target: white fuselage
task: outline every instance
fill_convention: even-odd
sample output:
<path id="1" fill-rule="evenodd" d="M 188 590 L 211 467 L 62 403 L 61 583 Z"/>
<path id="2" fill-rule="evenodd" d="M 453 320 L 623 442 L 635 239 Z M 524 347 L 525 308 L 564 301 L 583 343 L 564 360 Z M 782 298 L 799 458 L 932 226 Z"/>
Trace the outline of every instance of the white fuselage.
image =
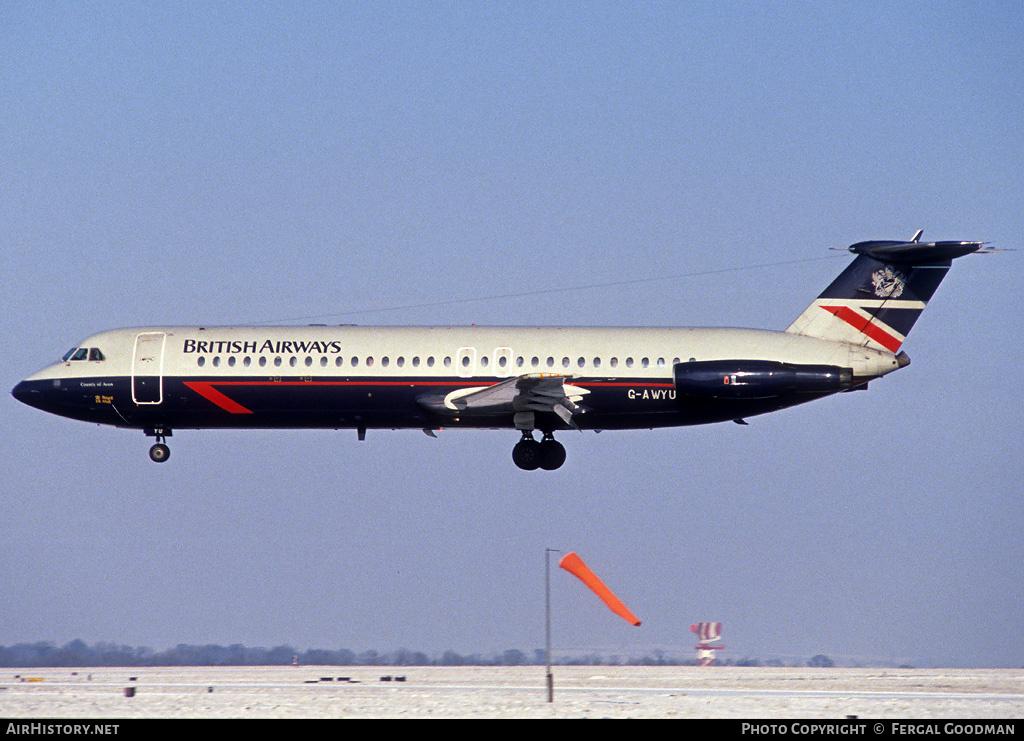
<path id="1" fill-rule="evenodd" d="M 780 331 L 724 328 L 508 327 L 307 327 L 150 327 L 106 331 L 90 336 L 78 346 L 99 349 L 105 360 L 56 362 L 25 380 L 131 376 L 140 372 L 142 362 L 155 362 L 160 376 L 179 378 L 232 378 L 258 374 L 374 378 L 505 378 L 525 373 L 550 372 L 581 378 L 669 379 L 674 364 L 694 360 L 769 360 L 797 364 L 826 364 L 851 368 L 856 378 L 872 379 L 899 368 L 894 354 L 844 342 L 822 340 Z M 145 361 L 136 346 L 140 336 L 152 339 L 150 350 L 159 350 L 159 358 Z"/>

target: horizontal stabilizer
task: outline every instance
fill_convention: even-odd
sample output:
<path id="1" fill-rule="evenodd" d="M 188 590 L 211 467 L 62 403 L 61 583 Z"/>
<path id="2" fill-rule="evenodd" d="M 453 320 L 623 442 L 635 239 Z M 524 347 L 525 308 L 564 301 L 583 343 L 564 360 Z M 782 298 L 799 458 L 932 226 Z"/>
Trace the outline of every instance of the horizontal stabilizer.
<path id="1" fill-rule="evenodd" d="M 948 241 L 928 243 L 889 241 L 865 241 L 850 246 L 848 251 L 871 257 L 881 262 L 918 265 L 949 262 L 953 259 L 981 250 L 983 242 L 955 241 Z"/>

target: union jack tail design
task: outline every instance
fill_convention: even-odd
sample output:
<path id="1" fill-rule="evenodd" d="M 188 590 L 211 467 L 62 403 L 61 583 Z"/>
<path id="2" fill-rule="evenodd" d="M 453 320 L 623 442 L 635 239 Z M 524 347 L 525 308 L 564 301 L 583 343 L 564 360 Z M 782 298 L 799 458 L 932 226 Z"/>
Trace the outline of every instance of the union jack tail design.
<path id="1" fill-rule="evenodd" d="M 860 242 L 848 248 L 858 256 L 786 331 L 822 339 L 841 341 L 896 353 L 902 345 L 914 324 L 950 268 L 952 259 L 980 250 L 982 242 L 947 242 L 919 243 L 920 231 L 911 242 L 887 241 Z"/>

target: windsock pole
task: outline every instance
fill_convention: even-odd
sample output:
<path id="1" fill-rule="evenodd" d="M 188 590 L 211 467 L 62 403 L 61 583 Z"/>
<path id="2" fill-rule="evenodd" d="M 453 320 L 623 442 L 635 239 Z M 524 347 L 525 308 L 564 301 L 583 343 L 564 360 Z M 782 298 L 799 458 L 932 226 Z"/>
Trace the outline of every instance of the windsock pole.
<path id="1" fill-rule="evenodd" d="M 562 552 L 555 549 L 547 548 L 545 552 L 545 609 L 546 617 L 545 621 L 546 639 L 546 678 L 548 698 L 546 702 L 553 703 L 553 675 L 551 669 L 551 627 L 550 604 L 550 554 Z"/>
<path id="2" fill-rule="evenodd" d="M 550 555 L 551 549 L 546 549 L 545 556 L 545 610 L 546 616 L 545 620 L 546 642 L 546 681 L 548 693 L 548 703 L 553 702 L 553 677 L 551 671 L 551 630 L 550 607 Z"/>

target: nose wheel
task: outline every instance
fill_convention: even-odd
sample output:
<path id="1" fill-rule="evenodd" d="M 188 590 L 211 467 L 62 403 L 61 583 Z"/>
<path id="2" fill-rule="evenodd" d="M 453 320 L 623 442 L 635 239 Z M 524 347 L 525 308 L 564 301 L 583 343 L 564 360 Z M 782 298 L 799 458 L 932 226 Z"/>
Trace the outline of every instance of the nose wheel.
<path id="1" fill-rule="evenodd" d="M 514 446 L 512 455 L 514 463 L 523 470 L 535 470 L 539 468 L 545 470 L 554 470 L 562 466 L 566 459 L 566 452 L 564 446 L 553 438 L 550 433 L 545 434 L 540 442 L 533 438 L 532 433 L 528 431 L 523 433 L 523 438 Z"/>
<path id="2" fill-rule="evenodd" d="M 152 446 L 149 451 L 149 456 L 152 461 L 159 463 L 165 462 L 170 457 L 170 451 L 168 446 L 163 443 L 157 443 Z"/>

